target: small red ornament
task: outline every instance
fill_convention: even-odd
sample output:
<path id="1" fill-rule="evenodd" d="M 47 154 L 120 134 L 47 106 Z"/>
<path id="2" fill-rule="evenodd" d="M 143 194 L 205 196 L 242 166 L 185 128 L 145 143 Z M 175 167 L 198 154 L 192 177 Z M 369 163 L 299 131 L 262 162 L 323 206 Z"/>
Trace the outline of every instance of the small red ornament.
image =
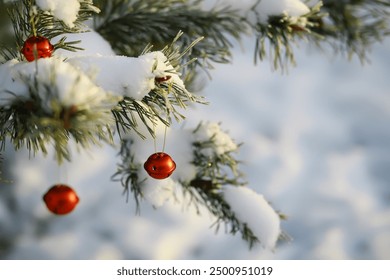
<path id="1" fill-rule="evenodd" d="M 37 58 L 46 58 L 51 56 L 54 49 L 54 47 L 47 38 L 46 38 L 42 36 L 33 36 L 28 38 L 25 42 L 21 51 L 25 57 L 29 62 L 33 61 Z"/>
<path id="2" fill-rule="evenodd" d="M 75 191 L 70 187 L 66 185 L 61 184 L 57 184 L 50 188 L 43 197 L 44 202 L 45 202 L 48 209 L 53 213 L 59 215 L 64 215 L 70 213 L 76 206 L 79 201 L 79 199 Z"/>
<path id="3" fill-rule="evenodd" d="M 155 179 L 164 179 L 169 177 L 173 172 L 176 168 L 176 164 L 171 157 L 167 154 L 162 152 L 158 152 L 151 155 L 144 164 L 144 168 L 151 177 Z"/>
<path id="4" fill-rule="evenodd" d="M 159 77 L 155 77 L 155 81 L 158 83 L 160 83 L 168 81 L 171 77 L 172 76 L 166 75 L 168 76 Z"/>

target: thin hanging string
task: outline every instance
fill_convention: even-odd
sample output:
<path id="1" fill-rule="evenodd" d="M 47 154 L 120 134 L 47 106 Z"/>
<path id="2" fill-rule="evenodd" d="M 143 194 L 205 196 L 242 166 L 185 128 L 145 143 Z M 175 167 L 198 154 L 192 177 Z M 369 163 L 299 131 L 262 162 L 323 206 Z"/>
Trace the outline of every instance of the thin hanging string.
<path id="1" fill-rule="evenodd" d="M 169 102 L 167 96 L 169 93 L 171 86 L 171 84 L 169 84 L 168 94 L 164 94 L 165 103 L 167 107 L 166 108 L 166 123 L 170 122 L 169 121 L 169 111 L 168 104 Z M 157 142 L 156 137 L 157 139 L 156 130 L 156 126 L 153 122 L 153 126 L 154 140 L 154 150 L 156 154 L 157 152 Z M 165 152 L 167 133 L 167 125 L 165 125 L 164 129 L 163 144 L 162 151 L 163 153 Z"/>
<path id="2" fill-rule="evenodd" d="M 31 10 L 29 11 L 30 19 L 30 23 L 32 31 L 32 35 L 35 37 L 37 37 L 36 20 L 36 12 L 35 10 Z M 33 55 L 35 62 L 36 68 L 36 72 L 38 75 L 38 69 L 37 65 L 38 61 L 38 54 L 37 45 L 35 42 L 33 45 Z"/>
<path id="3" fill-rule="evenodd" d="M 157 136 L 156 134 L 155 123 L 153 123 L 153 135 L 154 133 L 153 137 L 154 147 L 154 152 L 157 153 L 157 145 L 156 141 L 157 142 L 156 140 Z"/>
<path id="4" fill-rule="evenodd" d="M 57 167 L 56 172 L 57 170 L 56 174 L 57 172 L 56 176 L 55 181 L 56 179 L 58 184 L 59 183 L 61 182 L 61 167 L 58 163 Z"/>
<path id="5" fill-rule="evenodd" d="M 168 97 L 167 97 L 171 89 L 172 83 L 169 83 L 168 86 L 168 91 L 166 95 L 164 95 L 166 106 L 166 123 L 169 123 L 169 112 L 168 103 L 169 105 Z M 167 126 L 166 124 L 164 130 L 163 147 L 162 152 L 166 151 L 165 150 L 166 145 L 167 131 Z"/>
<path id="6" fill-rule="evenodd" d="M 61 165 L 58 165 L 57 174 L 58 183 L 61 184 L 68 184 L 68 170 L 66 162 Z"/>
<path id="7" fill-rule="evenodd" d="M 166 151 L 165 150 L 167 134 L 167 127 L 165 124 L 164 132 L 163 143 L 162 152 Z M 157 142 L 156 138 L 157 138 L 155 130 L 155 124 L 153 124 L 154 140 L 153 138 L 154 146 L 154 152 L 157 153 Z M 167 122 L 168 120 L 168 115 L 167 117 Z"/>
<path id="8" fill-rule="evenodd" d="M 166 143 L 167 131 L 167 125 L 165 125 L 164 132 L 163 145 L 162 152 L 166 151 L 165 150 Z M 168 120 L 168 114 L 167 116 L 167 122 Z"/>
<path id="9" fill-rule="evenodd" d="M 64 163 L 63 168 L 63 179 L 65 184 L 68 184 L 68 168 L 67 163 Z"/>
<path id="10" fill-rule="evenodd" d="M 29 11 L 30 15 L 30 22 L 32 31 L 32 35 L 36 37 L 37 35 L 37 31 L 35 23 L 36 19 L 36 15 L 34 10 L 31 10 Z"/>

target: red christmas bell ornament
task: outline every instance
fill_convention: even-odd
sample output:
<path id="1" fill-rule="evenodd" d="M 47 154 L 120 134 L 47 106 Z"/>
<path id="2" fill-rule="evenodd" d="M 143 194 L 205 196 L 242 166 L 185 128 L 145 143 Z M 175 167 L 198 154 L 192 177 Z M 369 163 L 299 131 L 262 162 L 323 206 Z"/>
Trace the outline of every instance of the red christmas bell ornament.
<path id="1" fill-rule="evenodd" d="M 48 209 L 53 213 L 59 215 L 65 215 L 71 212 L 76 206 L 79 201 L 79 199 L 75 191 L 70 187 L 66 185 L 61 184 L 57 184 L 50 188 L 43 197 L 43 199 Z"/>
<path id="2" fill-rule="evenodd" d="M 25 42 L 21 51 L 25 57 L 29 62 L 33 61 L 37 58 L 46 58 L 51 56 L 54 49 L 54 47 L 47 38 L 46 38 L 42 36 L 33 36 L 28 38 Z"/>
<path id="3" fill-rule="evenodd" d="M 167 154 L 162 152 L 158 152 L 151 155 L 144 164 L 144 168 L 151 177 L 155 179 L 164 179 L 169 177 L 173 172 L 176 168 L 176 164 L 171 157 Z"/>

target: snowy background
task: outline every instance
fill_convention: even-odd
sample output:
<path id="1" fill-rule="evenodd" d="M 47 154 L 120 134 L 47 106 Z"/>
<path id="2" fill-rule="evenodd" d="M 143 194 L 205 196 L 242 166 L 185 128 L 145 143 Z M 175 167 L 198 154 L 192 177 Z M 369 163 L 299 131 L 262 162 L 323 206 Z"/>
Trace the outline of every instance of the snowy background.
<path id="1" fill-rule="evenodd" d="M 244 142 L 239 156 L 250 187 L 263 195 L 275 208 L 288 216 L 288 220 L 281 223 L 283 231 L 290 236 L 290 241 L 281 241 L 273 252 L 258 246 L 250 250 L 240 236 L 232 236 L 221 230 L 216 234 L 210 226 L 214 219 L 206 214 L 200 216 L 172 199 L 156 210 L 147 201 L 141 205 L 141 215 L 135 215 L 135 206 L 132 200 L 126 203 L 120 184 L 109 181 L 119 159 L 114 148 L 106 147 L 78 153 L 73 162 L 59 168 L 51 157 L 44 158 L 39 156 L 29 161 L 27 152 L 9 152 L 4 157 L 16 159 L 8 168 L 10 173 L 16 175 L 15 184 L 2 184 L 0 191 L 0 259 L 390 259 L 390 97 L 388 76 L 390 64 L 390 40 L 375 46 L 371 56 L 371 63 L 362 67 L 359 62 L 330 57 L 309 51 L 303 47 L 297 51 L 298 68 L 291 68 L 288 75 L 272 72 L 267 61 L 253 66 L 253 42 L 243 41 L 243 49 L 236 46 L 233 65 L 217 65 L 203 93 L 211 104 L 188 109 L 186 121 L 177 127 L 192 128 L 203 120 L 218 121 L 237 142 Z M 80 198 L 80 203 L 71 215 L 60 217 L 49 214 L 42 201 L 42 194 L 60 178 L 75 188 Z M 170 134 L 166 151 L 174 149 L 178 140 Z M 94 45 L 95 38 L 88 37 L 89 44 Z"/>
<path id="2" fill-rule="evenodd" d="M 245 161 L 245 169 L 251 186 L 269 198 L 273 205 L 288 216 L 288 221 L 282 223 L 282 227 L 293 238 L 291 242 L 282 244 L 272 253 L 249 252 L 244 257 L 286 259 L 390 259 L 390 138 L 389 125 L 390 109 L 389 82 L 388 77 L 390 61 L 390 40 L 373 47 L 370 64 L 363 66 L 357 61 L 348 62 L 340 58 L 336 59 L 310 52 L 303 48 L 297 55 L 298 67 L 283 75 L 270 71 L 266 62 L 256 67 L 252 65 L 250 44 L 246 45 L 246 53 L 238 52 L 231 66 L 218 67 L 211 84 L 207 89 L 212 105 L 207 109 L 211 119 L 221 119 L 236 139 L 245 141 L 241 154 Z M 226 252 L 222 254 L 233 258 L 238 255 Z"/>

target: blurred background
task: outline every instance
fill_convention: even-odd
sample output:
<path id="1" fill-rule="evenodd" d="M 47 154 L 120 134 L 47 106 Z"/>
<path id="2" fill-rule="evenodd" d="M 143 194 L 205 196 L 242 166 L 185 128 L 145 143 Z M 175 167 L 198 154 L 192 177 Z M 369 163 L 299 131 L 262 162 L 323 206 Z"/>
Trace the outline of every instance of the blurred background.
<path id="1" fill-rule="evenodd" d="M 267 251 L 259 245 L 250 250 L 240 236 L 232 236 L 221 229 L 217 234 L 210 226 L 214 217 L 197 214 L 173 199 L 157 210 L 146 202 L 141 204 L 141 215 L 136 215 L 134 202 L 130 199 L 127 204 L 119 183 L 110 180 L 118 162 L 117 151 L 110 147 L 97 147 L 87 152 L 78 152 L 72 163 L 60 168 L 51 157 L 30 157 L 26 151 L 15 152 L 8 148 L 4 154 L 3 175 L 13 181 L 0 183 L 0 259 L 390 259 L 390 55 L 390 40 L 373 45 L 369 63 L 362 66 L 358 60 L 349 61 L 303 47 L 296 52 L 298 65 L 286 74 L 272 71 L 267 61 L 253 65 L 253 42 L 245 41 L 235 47 L 233 63 L 229 65 L 217 65 L 203 92 L 210 105 L 191 108 L 184 123 L 178 125 L 177 129 L 196 126 L 201 121 L 217 121 L 238 142 L 244 142 L 239 157 L 243 162 L 241 168 L 246 175 L 249 187 L 264 195 L 274 208 L 286 215 L 288 219 L 282 222 L 282 229 L 289 238 L 280 242 L 274 251 Z M 59 177 L 64 178 L 78 191 L 81 201 L 75 212 L 68 216 L 58 217 L 50 215 L 42 201 L 42 195 Z"/>
<path id="2" fill-rule="evenodd" d="M 251 45 L 246 43 L 244 52 L 238 50 L 231 66 L 218 66 L 213 75 L 213 79 L 206 91 L 211 104 L 203 114 L 215 120 L 221 120 L 237 140 L 244 142 L 241 155 L 244 160 L 244 168 L 251 186 L 268 198 L 276 209 L 287 215 L 288 220 L 282 223 L 283 228 L 292 240 L 282 244 L 273 253 L 265 254 L 265 258 L 288 259 L 390 259 L 390 140 L 389 125 L 390 109 L 389 82 L 388 77 L 390 61 L 390 40 L 374 45 L 370 58 L 370 63 L 363 65 L 357 60 L 348 61 L 344 58 L 326 55 L 303 48 L 297 52 L 297 68 L 290 68 L 288 75 L 270 71 L 267 62 L 254 67 L 251 58 Z M 253 251 L 247 256 L 255 256 Z"/>

